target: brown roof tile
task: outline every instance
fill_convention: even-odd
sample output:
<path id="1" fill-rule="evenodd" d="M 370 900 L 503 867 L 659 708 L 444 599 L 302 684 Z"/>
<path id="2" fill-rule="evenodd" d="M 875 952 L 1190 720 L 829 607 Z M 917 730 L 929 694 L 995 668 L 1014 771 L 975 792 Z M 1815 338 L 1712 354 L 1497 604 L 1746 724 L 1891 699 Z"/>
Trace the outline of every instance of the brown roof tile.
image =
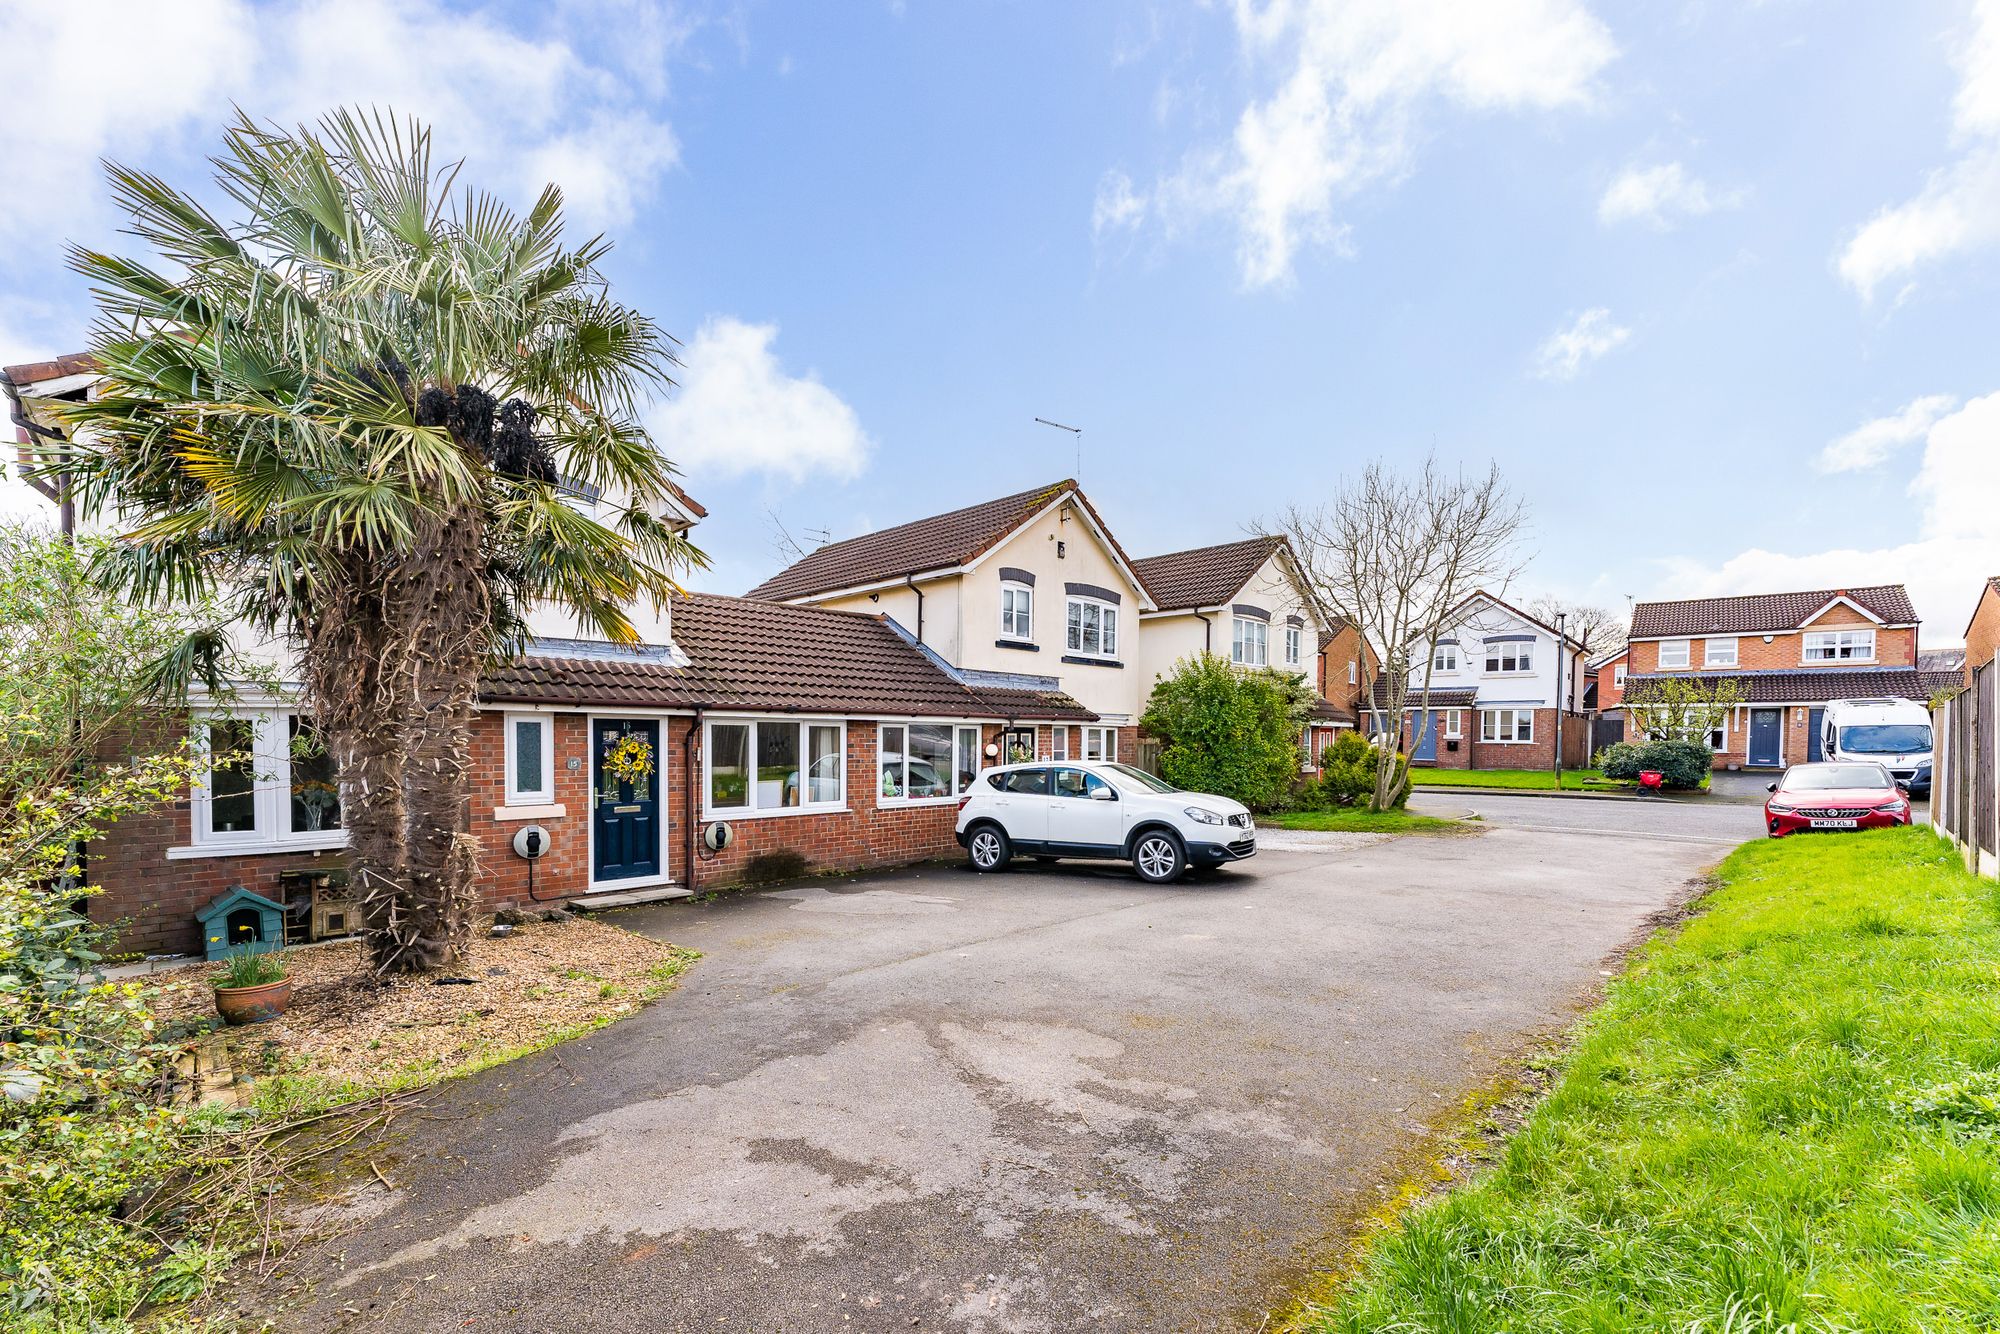
<path id="1" fill-rule="evenodd" d="M 1888 624 L 1914 624 L 1919 619 L 1902 584 L 1841 589 L 1641 603 L 1634 606 L 1631 631 L 1632 638 L 1654 638 L 1690 635 L 1763 633 L 1798 629 L 1805 620 L 1837 597 L 1846 597 Z"/>
<path id="2" fill-rule="evenodd" d="M 60 355 L 52 360 L 7 366 L 0 371 L 19 388 L 25 389 L 34 384 L 79 374 L 94 373 L 100 369 L 99 362 L 89 353 L 74 353 Z"/>
<path id="3" fill-rule="evenodd" d="M 1283 538 L 1267 536 L 1142 558 L 1133 565 L 1159 608 L 1173 610 L 1219 605 L 1239 591 L 1276 549 L 1284 545 Z"/>
<path id="4" fill-rule="evenodd" d="M 558 645 L 488 671 L 480 694 L 484 702 L 820 713 L 874 716 L 982 717 L 1091 720 L 1097 716 L 1061 693 L 968 687 L 942 669 L 877 616 L 692 593 L 672 603 L 673 637 L 689 660 L 686 665 L 611 651 L 600 655 L 568 654 Z"/>
<path id="5" fill-rule="evenodd" d="M 1629 675 L 1626 682 L 1625 701 L 1643 703 L 1645 687 L 1649 682 L 1670 679 L 1710 682 L 1733 678 L 1740 684 L 1747 704 L 1814 704 L 1836 699 L 1879 697 L 1904 698 L 1925 702 L 1934 691 L 1927 675 L 1913 668 L 1862 669 L 1805 668 L 1737 673 L 1707 672 Z"/>
<path id="6" fill-rule="evenodd" d="M 1457 708 L 1470 707 L 1476 703 L 1478 689 L 1470 687 L 1441 688 L 1433 687 L 1430 693 L 1431 708 Z M 1378 678 L 1374 683 L 1373 694 L 1374 708 L 1385 708 L 1388 701 L 1389 686 L 1387 680 Z M 1418 707 L 1422 694 L 1421 687 L 1413 685 L 1405 699 L 1405 710 Z"/>
<path id="7" fill-rule="evenodd" d="M 1117 558 L 1129 567 L 1133 564 L 1073 479 L 1066 480 L 823 546 L 752 589 L 746 596 L 759 599 L 789 600 L 946 569 L 975 559 L 998 544 L 1005 536 L 1068 491 L 1074 494 L 1110 543 Z"/>

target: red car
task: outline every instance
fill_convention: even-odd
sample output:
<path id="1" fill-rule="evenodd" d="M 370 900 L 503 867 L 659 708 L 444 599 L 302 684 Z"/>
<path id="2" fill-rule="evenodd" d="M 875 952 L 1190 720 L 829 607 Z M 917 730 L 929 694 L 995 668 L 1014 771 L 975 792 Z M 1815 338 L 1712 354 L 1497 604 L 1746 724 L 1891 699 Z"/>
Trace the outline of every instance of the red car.
<path id="1" fill-rule="evenodd" d="M 1907 825 L 1912 817 L 1909 797 L 1885 767 L 1877 763 L 1824 762 L 1791 766 L 1778 783 L 1771 784 L 1765 808 L 1767 828 L 1771 838 L 1802 832 L 1883 828 Z"/>

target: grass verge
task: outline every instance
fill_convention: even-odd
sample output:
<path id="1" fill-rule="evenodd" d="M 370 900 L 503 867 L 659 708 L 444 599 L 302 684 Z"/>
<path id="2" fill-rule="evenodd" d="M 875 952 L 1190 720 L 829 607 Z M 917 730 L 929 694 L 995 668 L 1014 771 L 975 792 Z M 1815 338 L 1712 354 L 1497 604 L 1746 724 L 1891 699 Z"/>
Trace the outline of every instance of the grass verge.
<path id="1" fill-rule="evenodd" d="M 1508 788 L 1538 790 L 1556 790 L 1555 775 L 1549 770 L 1473 770 L 1412 768 L 1411 781 L 1415 787 L 1449 787 Z M 1574 791 L 1596 790 L 1616 791 L 1629 789 L 1633 784 L 1605 779 L 1599 770 L 1564 770 L 1561 790 Z"/>
<path id="2" fill-rule="evenodd" d="M 1414 814 L 1401 810 L 1378 812 L 1360 808 L 1345 808 L 1325 811 L 1296 811 L 1257 815 L 1256 822 L 1261 826 L 1290 830 L 1381 833 L 1432 832 L 1462 828 L 1458 821 Z"/>
<path id="3" fill-rule="evenodd" d="M 1550 1093 L 1483 1179 L 1418 1208 L 1373 1244 L 1340 1294 L 1295 1316 L 1293 1327 L 1313 1331 L 1990 1331 L 2000 1305 L 2000 895 L 1925 828 L 1748 844 L 1724 862 L 1700 915 L 1643 950 L 1581 1032 Z"/>

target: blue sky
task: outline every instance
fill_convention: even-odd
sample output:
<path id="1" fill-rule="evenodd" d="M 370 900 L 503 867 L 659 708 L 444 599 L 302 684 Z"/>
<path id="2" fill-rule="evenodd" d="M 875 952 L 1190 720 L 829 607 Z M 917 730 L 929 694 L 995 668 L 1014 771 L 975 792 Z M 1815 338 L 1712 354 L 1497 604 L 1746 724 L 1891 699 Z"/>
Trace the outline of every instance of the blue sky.
<path id="1" fill-rule="evenodd" d="M 714 515 L 698 532 L 716 562 L 699 584 L 739 592 L 781 564 L 768 519 L 840 537 L 1070 474 L 1073 443 L 1034 416 L 1083 425 L 1082 482 L 1136 555 L 1230 539 L 1261 514 L 1323 498 L 1369 457 L 1498 464 L 1532 504 L 1534 559 L 1517 591 L 1599 601 L 1906 580 L 1935 644 L 1958 638 L 1980 581 L 2000 561 L 2000 0 L 1657 0 L 1340 0 L 1231 4 L 842 3 L 453 5 L 434 0 L 266 5 L 193 0 L 178 5 L 0 5 L 0 47 L 25 52 L 0 103 L 0 359 L 19 362 L 79 345 L 87 297 L 60 267 L 60 242 L 112 235 L 93 161 L 105 154 L 194 182 L 232 98 L 256 115 L 293 120 L 338 102 L 386 102 L 427 115 L 472 177 L 523 199 L 551 175 L 568 188 L 579 225 L 611 232 L 616 288 L 688 341 L 683 394 L 654 413 L 658 440 Z M 142 76 L 162 59 L 187 73 L 172 82 Z"/>

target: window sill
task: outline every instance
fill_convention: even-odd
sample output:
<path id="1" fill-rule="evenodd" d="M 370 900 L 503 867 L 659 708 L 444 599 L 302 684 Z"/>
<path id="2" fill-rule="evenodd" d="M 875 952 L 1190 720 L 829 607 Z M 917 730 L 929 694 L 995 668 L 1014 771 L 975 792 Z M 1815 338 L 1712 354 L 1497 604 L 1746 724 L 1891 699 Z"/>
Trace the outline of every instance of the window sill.
<path id="1" fill-rule="evenodd" d="M 810 805 L 763 810 L 751 809 L 703 809 L 702 822 L 761 820 L 816 815 L 843 814 L 850 813 L 850 807 L 843 803 Z"/>
<path id="2" fill-rule="evenodd" d="M 1105 657 L 1097 657 L 1066 654 L 1059 659 L 1064 663 L 1070 664 L 1123 669 L 1124 664 L 1120 661 Z"/>
<path id="3" fill-rule="evenodd" d="M 1040 646 L 1031 642 L 1014 639 L 1002 638 L 995 641 L 995 647 L 1003 649 L 1036 652 L 1040 652 Z"/>
<path id="4" fill-rule="evenodd" d="M 1864 658 L 1802 660 L 1801 665 L 1805 667 L 1832 667 L 1871 666 L 1876 665 L 1877 660 L 1872 657 Z"/>
<path id="5" fill-rule="evenodd" d="M 918 798 L 882 797 L 878 799 L 878 808 L 886 809 L 947 806 L 956 804 L 960 798 L 953 796 Z"/>
<path id="6" fill-rule="evenodd" d="M 567 813 L 566 805 L 562 803 L 523 804 L 504 805 L 493 810 L 493 819 L 497 822 L 514 822 L 565 817 Z"/>
<path id="7" fill-rule="evenodd" d="M 232 842 L 214 842 L 168 848 L 164 855 L 169 860 L 205 859 L 229 857 L 340 850 L 347 846 L 346 831 L 331 831 L 312 836 L 287 839 L 255 839 Z"/>

